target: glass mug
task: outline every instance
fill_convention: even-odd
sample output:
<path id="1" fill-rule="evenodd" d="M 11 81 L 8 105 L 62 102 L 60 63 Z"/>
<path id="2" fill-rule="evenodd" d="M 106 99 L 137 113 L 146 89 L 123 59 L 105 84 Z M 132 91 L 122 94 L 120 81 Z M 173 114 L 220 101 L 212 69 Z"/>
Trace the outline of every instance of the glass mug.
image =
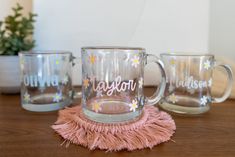
<path id="1" fill-rule="evenodd" d="M 91 120 L 98 122 L 106 123 L 123 122 L 136 119 L 141 115 L 143 108 L 145 104 L 153 105 L 159 101 L 163 95 L 166 84 L 165 79 L 165 74 L 163 64 L 156 56 L 150 55 L 145 53 L 145 49 L 141 48 L 115 47 L 83 47 L 81 56 L 82 58 L 82 105 L 85 116 Z M 161 72 L 162 78 L 160 85 L 152 97 L 146 97 L 143 95 L 144 71 L 144 67 L 150 59 L 150 56 L 159 67 Z"/>
<path id="2" fill-rule="evenodd" d="M 164 97 L 161 101 L 159 105 L 162 109 L 177 113 L 184 114 L 198 114 L 203 113 L 209 110 L 211 103 L 219 103 L 225 101 L 229 96 L 232 90 L 233 76 L 231 68 L 227 65 L 223 64 L 217 64 L 216 60 L 215 60 L 213 55 L 208 54 L 202 55 L 197 55 L 171 54 L 164 53 L 160 55 L 161 59 L 164 63 L 166 75 L 167 84 L 166 89 L 164 93 Z M 211 88 L 213 80 L 212 77 L 213 69 L 219 66 L 226 70 L 228 77 L 228 83 L 225 92 L 221 98 L 215 98 L 211 96 Z"/>
<path id="3" fill-rule="evenodd" d="M 69 105 L 72 103 L 73 93 L 74 95 L 72 84 L 72 73 L 71 71 L 73 63 L 73 57 L 71 52 L 45 51 L 36 51 L 32 52 L 23 52 L 19 53 L 21 73 L 21 103 L 23 108 L 27 110 L 40 112 L 57 110 Z"/>

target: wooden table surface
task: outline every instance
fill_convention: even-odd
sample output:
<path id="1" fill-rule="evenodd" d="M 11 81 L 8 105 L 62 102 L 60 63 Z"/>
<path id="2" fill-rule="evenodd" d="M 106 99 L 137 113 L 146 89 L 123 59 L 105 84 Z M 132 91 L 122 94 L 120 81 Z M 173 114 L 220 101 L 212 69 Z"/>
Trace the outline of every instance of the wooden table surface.
<path id="1" fill-rule="evenodd" d="M 226 102 L 219 104 L 212 104 L 212 109 L 206 114 L 196 117 L 186 117 L 173 115 L 177 128 L 176 132 L 172 138 L 175 142 L 172 141 L 158 145 L 152 149 L 147 149 L 130 152 L 125 151 L 109 153 L 100 150 L 90 151 L 83 147 L 71 144 L 68 148 L 59 145 L 64 141 L 61 137 L 52 130 L 50 126 L 57 120 L 57 112 L 43 113 L 37 113 L 26 111 L 20 107 L 20 99 L 19 95 L 0 95 L 0 157 L 90 157 L 88 156 L 97 157 L 103 157 L 107 156 L 114 157 L 118 156 L 125 157 L 139 156 L 148 157 L 158 157 L 162 156 L 167 157 L 181 156 L 188 157 L 208 157 L 206 156 L 215 157 L 219 156 L 228 157 L 235 157 L 235 101 L 231 100 L 227 100 Z M 146 92 L 150 93 L 152 89 L 147 89 Z"/>

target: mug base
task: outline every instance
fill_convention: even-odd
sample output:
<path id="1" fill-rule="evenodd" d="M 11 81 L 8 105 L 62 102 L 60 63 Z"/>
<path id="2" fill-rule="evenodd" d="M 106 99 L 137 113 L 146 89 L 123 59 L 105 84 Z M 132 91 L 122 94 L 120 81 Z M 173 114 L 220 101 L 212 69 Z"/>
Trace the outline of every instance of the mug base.
<path id="1" fill-rule="evenodd" d="M 31 98 L 31 101 L 33 102 L 27 102 L 29 103 L 22 102 L 22 107 L 27 110 L 37 112 L 45 112 L 58 110 L 70 105 L 72 102 L 72 100 L 68 98 L 67 99 L 63 98 L 63 101 L 59 102 L 48 103 L 53 99 L 53 95 L 51 94 L 45 94 L 43 95 L 35 96 Z M 51 100 L 47 102 L 45 100 Z M 43 102 L 44 101 L 46 102 Z M 39 103 L 40 102 L 42 103 Z"/>
<path id="2" fill-rule="evenodd" d="M 119 114 L 107 114 L 97 113 L 89 110 L 85 108 L 83 108 L 83 112 L 86 117 L 91 120 L 96 122 L 103 123 L 120 123 L 124 122 L 133 121 L 139 118 L 141 114 L 141 110 L 138 110 L 134 112 Z"/>
<path id="3" fill-rule="evenodd" d="M 209 105 L 197 107 L 193 107 L 179 106 L 179 105 L 166 102 L 161 102 L 160 104 L 159 102 L 159 107 L 164 110 L 167 111 L 178 114 L 189 115 L 196 115 L 204 113 L 208 111 L 209 111 L 210 108 Z"/>
<path id="4" fill-rule="evenodd" d="M 69 105 L 70 103 L 71 105 L 71 101 L 67 100 L 69 101 L 58 102 L 60 103 L 46 104 L 22 104 L 22 107 L 27 110 L 29 111 L 40 112 L 44 112 L 55 111 L 63 108 Z"/>

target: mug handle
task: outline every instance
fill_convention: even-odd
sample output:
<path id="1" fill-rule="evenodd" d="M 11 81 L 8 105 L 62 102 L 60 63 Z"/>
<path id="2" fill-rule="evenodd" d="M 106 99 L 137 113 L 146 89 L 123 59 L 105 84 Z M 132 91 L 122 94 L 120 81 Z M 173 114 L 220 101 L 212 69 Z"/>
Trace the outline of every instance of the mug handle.
<path id="1" fill-rule="evenodd" d="M 146 97 L 146 101 L 145 101 L 147 105 L 153 105 L 160 101 L 163 96 L 166 86 L 166 74 L 164 69 L 164 65 L 162 61 L 156 56 L 151 54 L 147 54 L 146 56 L 146 60 L 145 67 L 150 61 L 150 63 L 152 62 L 156 64 L 157 64 L 160 70 L 162 79 L 161 80 L 160 86 L 158 86 L 156 90 L 152 96 L 150 97 Z M 148 58 L 149 57 L 150 59 L 150 57 L 154 59 L 151 62 Z"/>
<path id="2" fill-rule="evenodd" d="M 75 91 L 73 88 L 72 93 L 71 99 L 72 97 L 72 99 L 81 98 L 82 96 L 82 92 L 80 91 Z M 72 68 L 73 67 L 77 64 L 73 61 L 76 59 L 78 59 L 74 56 L 72 54 L 70 60 L 72 64 Z M 77 58 L 80 59 L 82 58 Z"/>
<path id="3" fill-rule="evenodd" d="M 218 65 L 215 61 L 215 64 L 213 68 L 221 67 L 224 68 L 227 73 L 228 81 L 227 86 L 223 95 L 219 98 L 214 97 L 211 99 L 212 103 L 220 103 L 224 101 L 229 97 L 232 90 L 233 80 L 233 73 L 231 67 L 229 65 L 225 64 L 218 63 Z"/>

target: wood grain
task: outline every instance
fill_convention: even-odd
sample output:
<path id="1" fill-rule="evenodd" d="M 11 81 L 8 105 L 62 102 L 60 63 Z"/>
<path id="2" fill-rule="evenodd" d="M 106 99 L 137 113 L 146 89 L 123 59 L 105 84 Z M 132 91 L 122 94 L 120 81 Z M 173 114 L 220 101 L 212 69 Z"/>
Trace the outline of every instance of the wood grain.
<path id="1" fill-rule="evenodd" d="M 181 156 L 196 157 L 217 157 L 221 156 L 228 157 L 235 157 L 235 101 L 229 100 L 220 104 L 212 104 L 212 109 L 206 114 L 196 117 L 186 117 L 173 115 L 177 126 L 176 132 L 173 138 L 174 142 L 171 141 L 157 146 L 152 149 L 147 149 L 130 152 L 125 151 L 109 153 L 100 150 L 90 151 L 83 147 L 71 144 L 68 148 L 59 145 L 63 142 L 63 139 L 53 131 L 50 127 L 56 120 L 57 116 L 57 112 L 41 113 L 37 113 L 26 111 L 20 107 L 20 99 L 19 95 L 0 95 L 0 157 L 87 157 L 91 156 L 98 157 L 104 157 L 106 156 L 115 157 L 119 156 L 124 157 L 140 156 L 147 157 L 158 157 L 162 156 L 167 157 Z M 152 92 L 152 87 L 145 90 L 148 95 Z M 76 100 L 77 104 L 80 100 Z"/>

